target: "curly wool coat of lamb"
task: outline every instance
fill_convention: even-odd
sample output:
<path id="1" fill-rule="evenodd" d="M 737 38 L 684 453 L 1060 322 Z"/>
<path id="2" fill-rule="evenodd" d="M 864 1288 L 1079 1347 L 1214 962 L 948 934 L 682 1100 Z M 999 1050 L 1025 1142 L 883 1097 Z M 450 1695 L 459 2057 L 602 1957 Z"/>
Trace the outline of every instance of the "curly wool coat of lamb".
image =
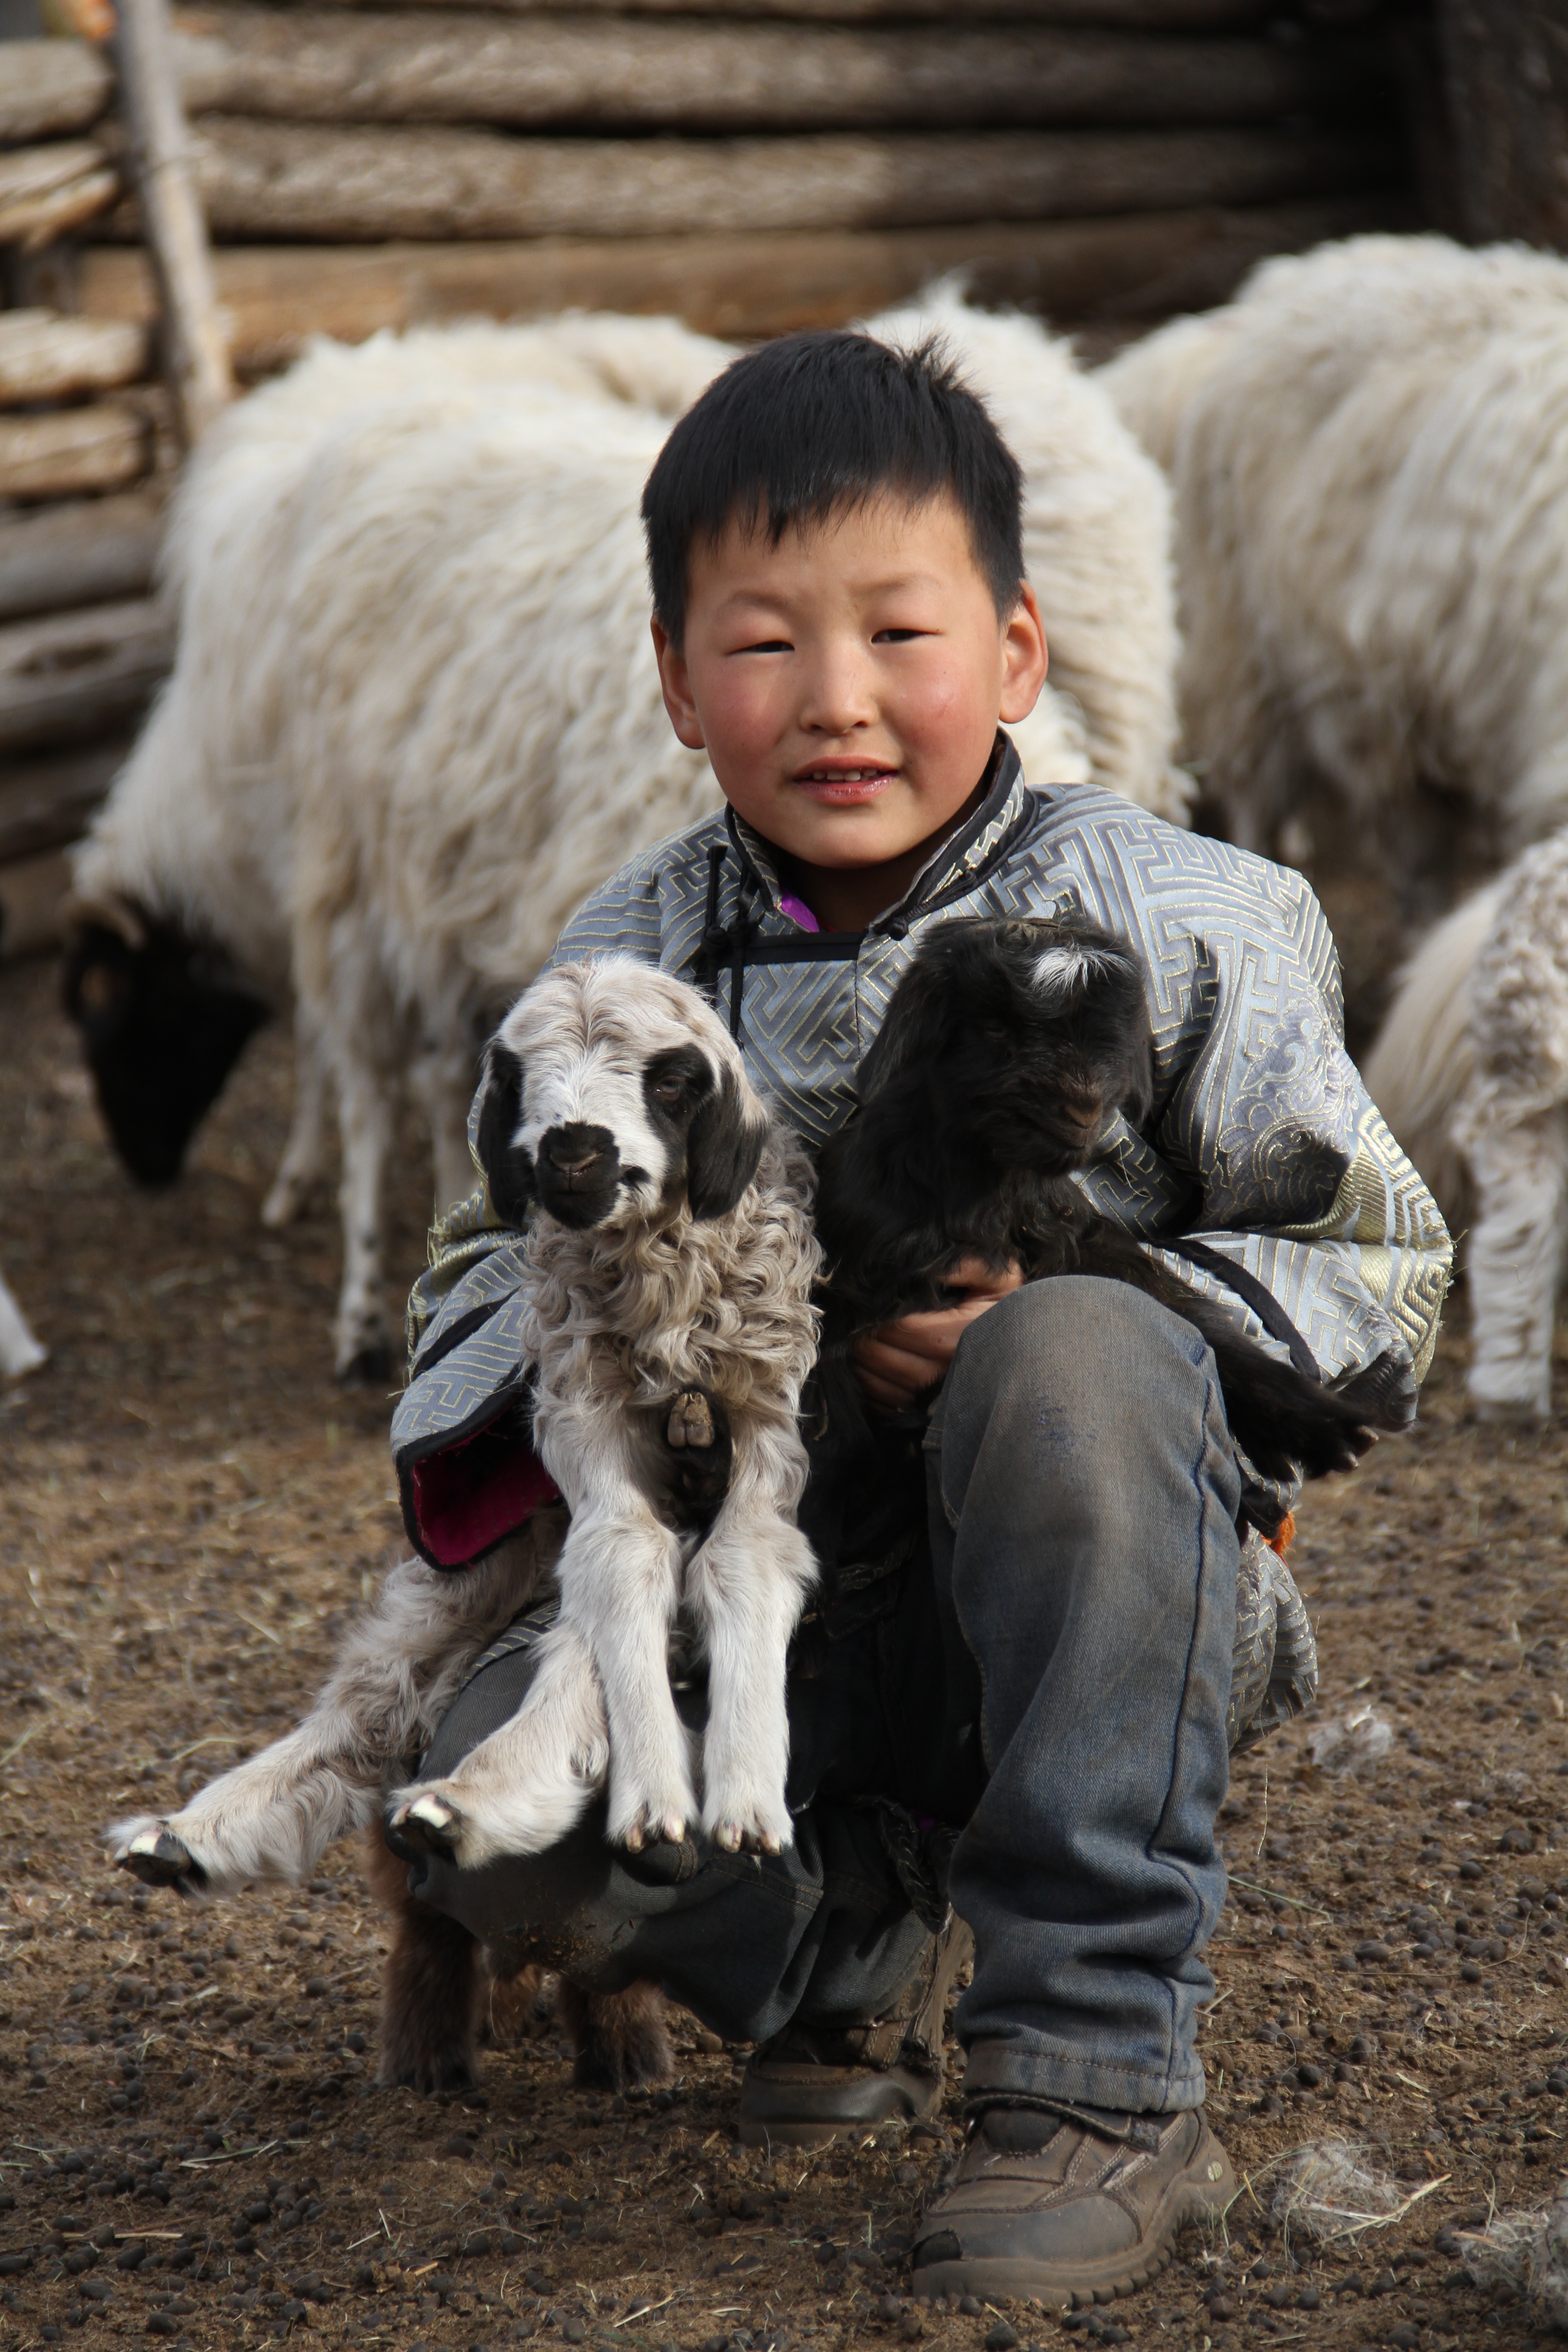
<path id="1" fill-rule="evenodd" d="M 569 911 L 619 860 L 707 813 L 719 797 L 705 756 L 677 744 L 664 718 L 648 634 L 639 492 L 668 425 L 733 353 L 669 320 L 579 316 L 526 328 L 474 327 L 313 349 L 289 375 L 242 401 L 204 443 L 176 499 L 168 563 L 182 617 L 174 675 L 77 861 L 78 930 L 68 979 L 107 1118 L 132 1170 L 165 1181 L 263 1009 L 297 1002 L 299 1087 L 294 1129 L 263 1214 L 286 1223 L 320 1173 L 329 1076 L 342 1131 L 344 1267 L 335 1337 L 341 1375 L 380 1380 L 391 1356 L 382 1289 L 381 1192 L 397 1095 L 410 1082 L 431 1119 L 441 1204 L 470 1189 L 464 1122 L 479 1037 L 541 963 Z M 948 293 L 871 324 L 874 331 L 948 334 L 1016 445 L 1026 476 L 1026 553 L 1053 641 L 1053 684 L 1015 734 L 1032 775 L 1097 782 L 1178 817 L 1185 780 L 1175 773 L 1168 494 L 1092 381 L 1035 321 L 972 313 Z"/>
<path id="2" fill-rule="evenodd" d="M 633 1846 L 700 1819 L 720 1845 L 778 1848 L 794 1834 L 785 1801 L 784 1654 L 816 1566 L 793 1516 L 806 1477 L 797 1405 L 816 1348 L 810 1168 L 754 1094 L 729 1033 L 696 991 L 627 958 L 552 971 L 526 993 L 489 1050 L 479 1142 L 498 1207 L 526 1223 L 527 1332 L 537 1368 L 531 1435 L 560 1495 L 474 1566 L 445 1573 L 411 1559 L 392 1570 L 305 1722 L 166 1816 L 134 1817 L 108 1832 L 121 1867 L 185 1894 L 228 1894 L 255 1880 L 302 1881 L 332 1841 L 391 1814 L 394 1839 L 476 1864 L 498 1853 L 536 1851 L 566 1833 L 608 1779 L 608 1833 Z M 467 1934 L 408 1896 L 381 1854 L 371 1869 L 396 1914 L 383 2008 L 383 2077 L 436 2089 L 471 2074 L 477 1952 Z M 522 1706 L 446 1779 L 401 1786 L 489 1643 L 542 1602 L 537 1672 Z M 656 2067 L 667 2054 L 647 1987 L 573 2003 L 580 2046 L 602 2070 Z M 710 1668 L 700 1809 L 666 1661 L 679 1610 Z M 487 1949 L 487 1975 L 504 1982 L 537 1956 Z"/>
<path id="3" fill-rule="evenodd" d="M 1509 247 L 1473 252 L 1436 236 L 1361 237 L 1262 266 L 1232 304 L 1201 320 L 1177 321 L 1117 358 L 1100 379 L 1129 424 L 1169 467 L 1175 496 L 1184 737 L 1237 842 L 1270 851 L 1308 777 L 1327 776 L 1387 856 L 1390 886 L 1428 916 L 1452 898 L 1459 819 L 1502 859 L 1568 814 L 1568 260 Z"/>
<path id="4" fill-rule="evenodd" d="M 721 1848 L 778 1851 L 794 1839 L 786 1796 L 785 1652 L 817 1569 L 795 1516 L 807 1476 L 798 1406 L 817 1344 L 812 1292 L 822 1261 L 811 1223 L 812 1177 L 803 1149 L 755 1096 L 729 1030 L 694 988 L 625 956 L 552 969 L 529 990 L 491 1043 L 479 1112 L 478 1150 L 497 1213 L 527 1232 L 521 1349 L 533 1370 L 532 1442 L 571 1512 L 555 1576 L 562 1601 L 522 1707 L 447 1776 L 403 1792 L 392 1832 L 474 1868 L 500 1854 L 539 1852 L 571 1831 L 596 1790 L 607 1786 L 606 1836 L 635 1849 L 697 1822 Z M 709 1665 L 700 1802 L 667 1660 L 679 1617 Z M 694 1495 L 681 1477 L 695 1449 L 711 1473 Z"/>
<path id="5" fill-rule="evenodd" d="M 1366 1076 L 1395 1133 L 1427 1178 L 1454 1229 L 1470 1222 L 1466 1261 L 1473 1321 L 1468 1388 L 1478 1412 L 1489 1418 L 1545 1419 L 1550 1413 L 1553 1323 L 1568 1231 L 1568 829 L 1531 848 L 1432 932 L 1413 959 L 1368 1064 Z"/>

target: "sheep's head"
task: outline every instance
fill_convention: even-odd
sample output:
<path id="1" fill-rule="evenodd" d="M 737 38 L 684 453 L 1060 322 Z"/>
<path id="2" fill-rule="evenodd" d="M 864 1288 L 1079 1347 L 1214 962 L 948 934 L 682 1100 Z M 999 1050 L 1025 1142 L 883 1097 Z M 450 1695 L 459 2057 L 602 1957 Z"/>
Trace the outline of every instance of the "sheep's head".
<path id="1" fill-rule="evenodd" d="M 148 1186 L 172 1182 L 179 1173 L 191 1136 L 218 1094 L 250 1035 L 268 1016 L 268 1007 L 242 986 L 220 953 L 128 906 L 78 903 L 71 914 L 62 979 L 65 1009 L 80 1032 L 101 1112 L 115 1147 L 132 1175 Z"/>
<path id="2" fill-rule="evenodd" d="M 1152 1093 L 1151 1041 L 1143 967 L 1133 948 L 1085 920 L 959 919 L 929 931 L 894 995 L 879 1037 L 857 1075 L 862 1114 L 914 1134 L 947 1134 L 965 1151 L 1049 1178 L 1083 1166 L 1119 1110 L 1137 1125 L 1147 1113 Z"/>
<path id="3" fill-rule="evenodd" d="M 575 1230 L 623 1226 L 668 1216 L 685 1201 L 693 1218 L 719 1217 L 733 1208 L 754 1176 L 767 1131 L 766 1114 L 746 1078 L 738 1050 L 705 1001 L 692 988 L 630 958 L 616 956 L 548 971 L 519 1001 L 488 1047 L 476 1144 L 496 1213 L 520 1226 L 534 1200 L 558 1222 Z"/>

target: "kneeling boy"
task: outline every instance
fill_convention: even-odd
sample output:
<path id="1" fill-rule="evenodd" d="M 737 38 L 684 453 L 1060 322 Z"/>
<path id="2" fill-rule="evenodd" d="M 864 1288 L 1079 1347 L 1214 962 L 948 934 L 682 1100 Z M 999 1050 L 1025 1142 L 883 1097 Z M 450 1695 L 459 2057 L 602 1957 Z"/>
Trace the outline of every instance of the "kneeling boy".
<path id="1" fill-rule="evenodd" d="M 961 1266 L 952 1309 L 892 1325 L 862 1347 L 860 1378 L 881 1407 L 928 1410 L 926 1542 L 880 1550 L 868 1531 L 847 1530 L 834 1605 L 791 1676 L 793 1850 L 775 1859 L 669 1847 L 614 1853 L 590 1826 L 549 1853 L 470 1874 L 412 1853 L 416 1890 L 484 1937 L 508 1936 L 606 1992 L 653 1976 L 725 2035 L 757 2042 L 740 2095 L 743 2136 L 795 2142 L 933 2108 L 940 2095 L 943 1999 L 973 1937 L 973 1979 L 958 2009 L 969 2144 L 955 2183 L 926 2216 L 914 2255 L 917 2292 L 1078 2297 L 1127 2290 L 1161 2266 L 1180 2221 L 1229 2198 L 1230 2167 L 1205 2124 L 1194 2019 L 1214 1984 L 1203 1956 L 1226 1892 L 1214 1822 L 1224 1793 L 1240 1521 L 1273 1526 L 1289 1497 L 1265 1491 L 1228 1433 L 1212 1359 L 1193 1327 L 1127 1287 L 1080 1276 L 1036 1285 Z M 568 924 L 559 959 L 627 950 L 710 989 L 761 1087 L 812 1143 L 838 1124 L 893 986 L 926 927 L 955 916 L 1080 913 L 1131 938 L 1150 971 L 1157 1091 L 1145 1128 L 1110 1127 L 1086 1180 L 1097 1207 L 1141 1237 L 1203 1235 L 1202 1283 L 1267 1343 L 1304 1334 L 1326 1377 L 1393 1347 L 1426 1370 L 1449 1265 L 1444 1226 L 1345 1057 L 1333 942 L 1302 879 L 1089 787 L 1026 786 L 1003 724 L 1030 711 L 1047 674 L 1041 616 L 1023 576 L 1018 467 L 940 350 L 900 353 L 851 333 L 791 337 L 735 362 L 674 429 L 645 493 L 657 646 L 668 714 L 683 743 L 706 747 L 728 807 L 623 868 Z M 412 1303 L 413 1375 L 393 1430 L 411 1536 L 427 1560 L 458 1570 L 511 1531 L 545 1483 L 525 1444 L 528 1370 L 510 1339 L 517 1260 L 481 1196 L 444 1223 Z M 443 1774 L 521 1701 L 531 1653 L 514 1648 L 476 1674 L 442 1726 L 424 1769 Z"/>

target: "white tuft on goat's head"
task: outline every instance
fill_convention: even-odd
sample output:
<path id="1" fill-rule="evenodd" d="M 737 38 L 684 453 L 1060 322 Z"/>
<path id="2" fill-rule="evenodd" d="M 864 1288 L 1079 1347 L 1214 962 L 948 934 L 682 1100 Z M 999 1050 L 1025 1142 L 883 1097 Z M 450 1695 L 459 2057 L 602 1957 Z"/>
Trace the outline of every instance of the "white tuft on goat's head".
<path id="1" fill-rule="evenodd" d="M 549 971 L 529 988 L 488 1047 L 476 1144 L 495 1211 L 510 1223 L 522 1224 L 531 1202 L 574 1230 L 620 1227 L 670 1214 L 684 1200 L 693 1218 L 721 1217 L 735 1207 L 756 1172 L 768 1128 L 766 1110 L 747 1080 L 739 1051 L 711 1008 L 693 988 L 627 956 L 610 956 Z"/>

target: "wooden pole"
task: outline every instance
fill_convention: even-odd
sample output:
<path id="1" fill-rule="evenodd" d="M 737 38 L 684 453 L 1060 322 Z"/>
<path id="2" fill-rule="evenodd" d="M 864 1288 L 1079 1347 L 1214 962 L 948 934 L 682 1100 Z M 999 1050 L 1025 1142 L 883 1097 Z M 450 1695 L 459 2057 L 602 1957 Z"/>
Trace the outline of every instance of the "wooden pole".
<path id="1" fill-rule="evenodd" d="M 205 226 L 190 164 L 186 124 L 175 75 L 166 0 L 121 0 L 116 47 L 132 169 L 160 296 L 165 361 L 184 442 L 192 446 L 232 395 L 233 384 L 226 345 L 214 292 Z"/>

